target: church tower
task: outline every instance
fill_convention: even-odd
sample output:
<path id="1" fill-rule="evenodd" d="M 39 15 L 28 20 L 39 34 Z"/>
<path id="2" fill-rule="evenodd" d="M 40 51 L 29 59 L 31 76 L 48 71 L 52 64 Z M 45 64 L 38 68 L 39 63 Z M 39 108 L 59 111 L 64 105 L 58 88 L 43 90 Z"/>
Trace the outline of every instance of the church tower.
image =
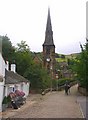
<path id="1" fill-rule="evenodd" d="M 55 47 L 53 39 L 53 34 L 51 20 L 50 14 L 50 10 L 48 7 L 48 12 L 47 21 L 45 35 L 45 40 L 43 46 L 43 66 L 49 71 L 47 72 L 52 74 L 52 78 L 54 78 L 55 72 Z"/>

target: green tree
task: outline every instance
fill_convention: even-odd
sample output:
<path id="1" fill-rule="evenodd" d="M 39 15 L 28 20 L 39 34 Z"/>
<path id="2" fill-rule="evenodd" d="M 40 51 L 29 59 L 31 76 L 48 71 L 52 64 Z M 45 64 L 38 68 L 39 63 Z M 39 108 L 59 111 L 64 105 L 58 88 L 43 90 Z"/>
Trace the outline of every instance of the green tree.
<path id="1" fill-rule="evenodd" d="M 31 53 L 29 47 L 26 43 L 25 41 L 21 41 L 21 43 L 18 43 L 17 46 L 15 53 L 15 60 L 17 67 L 17 71 L 20 75 L 24 76 L 24 75 L 26 71 L 30 66 L 32 64 L 32 60 Z"/>
<path id="2" fill-rule="evenodd" d="M 3 55 L 4 60 L 9 60 L 7 61 L 12 62 L 13 58 L 12 56 L 14 56 L 15 50 L 15 48 L 13 47 L 11 42 L 7 35 L 3 36 L 1 36 L 2 39 L 1 38 L 0 41 L 2 40 L 2 57 Z"/>
<path id="3" fill-rule="evenodd" d="M 40 65 L 36 64 L 32 64 L 27 70 L 25 73 L 25 77 L 29 78 L 29 79 L 31 83 L 32 88 L 39 89 L 44 89 L 50 87 L 50 79 L 49 75 L 48 75 L 46 70 L 42 68 L 41 67 Z"/>
<path id="4" fill-rule="evenodd" d="M 21 43 L 17 44 L 16 52 L 15 53 L 15 58 L 17 59 L 15 59 L 17 66 L 17 72 L 21 75 L 28 79 L 28 81 L 29 79 L 31 83 L 31 87 L 34 89 L 44 89 L 48 87 L 49 87 L 50 83 L 50 77 L 48 75 L 46 70 L 42 68 L 43 67 L 39 64 L 36 64 L 33 60 L 33 56 L 32 58 L 33 53 L 31 52 L 30 51 L 29 47 L 26 43 L 25 41 L 21 41 Z"/>
<path id="5" fill-rule="evenodd" d="M 30 80 L 31 84 L 31 87 L 35 89 L 44 89 L 49 87 L 50 85 L 50 79 L 49 75 L 48 75 L 46 70 L 42 68 L 42 66 L 37 64 L 33 62 L 33 54 L 30 50 L 29 46 L 26 43 L 26 41 L 21 41 L 21 42 L 17 44 L 17 47 L 13 47 L 11 42 L 9 38 L 6 36 L 1 36 L 2 38 L 2 52 L 4 59 L 9 61 L 11 65 L 14 61 L 17 66 L 16 69 L 17 67 L 17 73 L 23 76 L 29 80 Z M 39 56 L 42 56 L 40 55 L 42 54 L 38 53 Z"/>
<path id="6" fill-rule="evenodd" d="M 17 43 L 17 47 L 16 50 L 21 52 L 25 52 L 23 51 L 28 52 L 30 51 L 30 50 L 29 46 L 25 43 L 27 42 L 22 40 L 21 43 Z"/>
<path id="7" fill-rule="evenodd" d="M 81 51 L 80 55 L 78 55 L 75 61 L 74 71 L 77 73 L 78 82 L 79 81 L 81 86 L 87 88 L 88 91 L 88 43 L 86 43 L 84 47 L 84 49 L 82 45 L 80 45 L 82 52 Z"/>
<path id="8" fill-rule="evenodd" d="M 65 59 L 65 55 L 61 55 L 61 58 L 64 59 Z"/>

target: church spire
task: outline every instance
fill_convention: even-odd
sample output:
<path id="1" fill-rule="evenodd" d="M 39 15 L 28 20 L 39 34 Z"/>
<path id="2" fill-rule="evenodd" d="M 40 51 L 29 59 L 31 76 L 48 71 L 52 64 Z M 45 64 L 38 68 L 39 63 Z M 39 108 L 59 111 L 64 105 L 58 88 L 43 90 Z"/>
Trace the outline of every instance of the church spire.
<path id="1" fill-rule="evenodd" d="M 43 45 L 54 45 L 53 38 L 53 34 L 51 21 L 50 12 L 50 8 L 48 8 L 48 12 L 47 21 L 46 28 L 45 37 L 45 41 Z"/>
<path id="2" fill-rule="evenodd" d="M 47 21 L 45 35 L 45 40 L 43 46 L 43 65 L 47 70 L 50 75 L 52 74 L 52 79 L 55 78 L 55 46 L 53 40 L 53 34 L 51 21 L 50 12 L 50 8 L 48 8 L 48 12 Z"/>
<path id="3" fill-rule="evenodd" d="M 48 8 L 48 15 L 47 20 L 46 31 L 50 31 L 51 30 L 52 31 L 51 19 L 50 14 L 50 8 Z"/>

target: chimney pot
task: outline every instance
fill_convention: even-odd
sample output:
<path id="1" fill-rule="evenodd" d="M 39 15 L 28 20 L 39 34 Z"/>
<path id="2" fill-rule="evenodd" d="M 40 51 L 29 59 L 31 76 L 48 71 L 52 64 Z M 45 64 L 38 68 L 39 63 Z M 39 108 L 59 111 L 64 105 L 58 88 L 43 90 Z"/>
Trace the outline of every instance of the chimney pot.
<path id="1" fill-rule="evenodd" d="M 16 65 L 15 64 L 11 64 L 11 72 L 12 70 L 15 74 L 16 72 Z"/>
<path id="2" fill-rule="evenodd" d="M 9 70 L 9 63 L 10 62 L 6 61 L 6 70 Z"/>

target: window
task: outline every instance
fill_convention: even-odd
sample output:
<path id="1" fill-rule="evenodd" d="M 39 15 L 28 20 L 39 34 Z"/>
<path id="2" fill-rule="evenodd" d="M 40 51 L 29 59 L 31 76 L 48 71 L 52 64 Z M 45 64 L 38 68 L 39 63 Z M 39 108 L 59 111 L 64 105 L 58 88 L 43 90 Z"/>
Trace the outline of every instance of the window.
<path id="1" fill-rule="evenodd" d="M 46 54 L 50 54 L 50 48 L 48 46 L 46 49 Z"/>

